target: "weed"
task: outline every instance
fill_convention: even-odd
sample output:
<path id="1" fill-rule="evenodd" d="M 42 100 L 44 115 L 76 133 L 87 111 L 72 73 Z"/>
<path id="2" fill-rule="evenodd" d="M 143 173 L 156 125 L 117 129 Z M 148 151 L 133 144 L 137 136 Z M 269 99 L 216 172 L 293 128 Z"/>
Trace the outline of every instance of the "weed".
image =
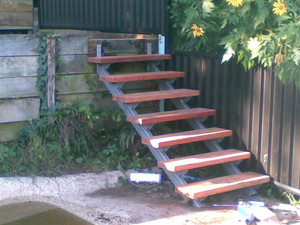
<path id="1" fill-rule="evenodd" d="M 102 110 L 94 111 L 84 100 L 77 100 L 73 104 L 62 106 L 58 106 L 55 112 L 37 120 L 31 121 L 29 125 L 22 130 L 17 140 L 0 145 L 0 174 L 5 176 L 18 175 L 55 175 L 67 173 L 84 172 L 97 172 L 105 170 L 122 169 L 126 169 L 131 168 L 135 169 L 146 167 L 152 163 L 148 152 L 138 144 L 139 141 L 135 132 L 129 128 L 124 119 L 124 115 L 120 111 L 114 110 Z"/>
<path id="2" fill-rule="evenodd" d="M 286 199 L 287 198 L 290 204 L 297 207 L 300 207 L 300 198 L 290 193 L 286 192 L 284 192 L 283 195 Z"/>

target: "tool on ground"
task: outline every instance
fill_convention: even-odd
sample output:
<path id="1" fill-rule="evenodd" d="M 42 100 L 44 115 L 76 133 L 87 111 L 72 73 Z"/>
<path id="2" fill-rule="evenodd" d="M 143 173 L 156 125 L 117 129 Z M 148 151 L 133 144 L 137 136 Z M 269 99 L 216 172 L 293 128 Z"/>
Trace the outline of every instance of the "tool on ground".
<path id="1" fill-rule="evenodd" d="M 238 212 L 245 217 L 245 221 L 250 222 L 252 222 L 256 220 L 256 219 L 260 221 L 260 225 L 266 224 L 267 225 L 282 225 L 282 224 L 277 217 L 275 213 L 268 209 L 263 202 L 259 201 L 239 201 L 238 204 Z"/>

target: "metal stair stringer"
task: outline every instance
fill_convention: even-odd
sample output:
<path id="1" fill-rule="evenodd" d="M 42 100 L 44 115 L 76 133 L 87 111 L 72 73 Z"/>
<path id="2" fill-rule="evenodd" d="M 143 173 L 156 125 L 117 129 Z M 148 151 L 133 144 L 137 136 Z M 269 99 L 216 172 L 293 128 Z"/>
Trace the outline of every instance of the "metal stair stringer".
<path id="1" fill-rule="evenodd" d="M 175 186 L 178 186 L 187 184 L 187 183 L 181 174 L 182 173 L 177 173 L 171 172 L 165 169 L 164 170 L 164 171 Z M 170 159 L 166 153 L 164 148 L 155 148 L 151 146 L 147 146 L 150 151 L 157 161 L 162 161 Z M 153 136 L 147 125 L 140 125 L 135 123 L 131 123 L 132 125 L 138 133 L 141 138 L 145 138 Z M 117 101 L 117 103 L 122 110 L 126 116 L 131 116 L 138 115 L 138 114 L 135 109 L 135 107 L 133 107 L 129 104 Z M 113 96 L 116 95 L 120 95 L 124 94 L 122 90 L 121 91 L 121 86 L 109 82 L 103 81 L 104 84 Z M 102 75 L 103 76 L 109 76 L 108 68 L 110 67 L 110 64 L 97 64 L 97 72 L 98 76 Z M 202 202 L 205 198 L 201 198 L 197 199 L 193 199 L 193 205 L 197 207 L 199 207 L 203 206 Z M 191 199 L 185 196 L 186 195 L 181 195 L 184 199 L 189 200 Z"/>
<path id="2" fill-rule="evenodd" d="M 207 140 L 209 141 L 204 141 L 204 143 L 208 149 L 209 151 L 213 152 L 222 151 L 224 150 L 221 145 L 220 145 L 218 140 Z M 238 168 L 236 164 L 232 163 L 224 163 L 226 164 L 221 164 L 228 174 L 232 175 L 241 173 L 240 169 Z M 203 123 L 203 120 L 200 118 L 195 118 L 193 119 L 189 119 L 187 120 L 191 127 L 196 130 L 197 129 L 206 129 L 206 127 Z M 160 90 L 168 90 L 175 89 L 171 83 L 172 81 L 171 82 L 167 80 L 157 80 L 159 87 Z M 181 99 L 171 99 L 171 100 L 177 109 L 190 109 L 189 105 L 184 101 Z M 160 70 L 157 65 L 157 64 L 152 62 L 148 62 L 148 70 L 151 72 L 159 72 Z M 252 187 L 248 187 L 243 190 L 246 194 L 251 195 L 253 195 L 257 193 L 255 189 Z"/>

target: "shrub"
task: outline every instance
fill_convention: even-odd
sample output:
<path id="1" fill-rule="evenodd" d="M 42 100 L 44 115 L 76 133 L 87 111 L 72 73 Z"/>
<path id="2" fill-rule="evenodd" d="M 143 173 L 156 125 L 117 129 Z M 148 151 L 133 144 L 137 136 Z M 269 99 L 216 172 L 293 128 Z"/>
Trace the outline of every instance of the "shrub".
<path id="1" fill-rule="evenodd" d="M 141 168 L 152 162 L 148 152 L 143 148 L 137 144 L 139 142 L 134 131 L 128 127 L 121 112 L 114 110 L 107 110 L 95 111 L 83 101 L 77 101 L 72 104 L 63 106 L 59 106 L 55 112 L 43 118 L 33 121 L 20 132 L 20 137 L 14 141 L 0 145 L 0 174 L 5 176 L 14 175 L 55 175 L 67 173 L 84 172 L 97 172 L 105 170 L 135 168 Z"/>
<path id="2" fill-rule="evenodd" d="M 180 50 L 195 50 L 205 52 L 219 52 L 222 45 L 223 50 L 223 62 L 235 57 L 243 65 L 246 70 L 250 69 L 255 65 L 266 67 L 273 67 L 275 64 L 276 73 L 282 81 L 293 81 L 300 85 L 299 65 L 300 55 L 300 5 L 299 1 L 293 0 L 286 1 L 282 0 L 180 0 L 173 0 L 171 6 L 171 12 L 176 33 L 180 31 L 181 35 L 180 43 L 175 39 L 176 46 L 183 45 Z M 199 27 L 204 31 L 199 35 Z"/>

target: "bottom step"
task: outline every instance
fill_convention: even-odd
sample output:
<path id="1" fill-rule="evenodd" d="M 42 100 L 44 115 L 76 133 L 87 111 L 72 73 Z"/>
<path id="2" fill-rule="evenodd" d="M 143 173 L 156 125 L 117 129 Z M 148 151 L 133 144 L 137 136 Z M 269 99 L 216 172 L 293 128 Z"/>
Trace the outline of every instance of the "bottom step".
<path id="1" fill-rule="evenodd" d="M 269 176 L 256 173 L 252 172 L 243 173 L 207 180 L 176 187 L 176 192 L 186 196 L 192 199 L 195 199 L 217 194 L 234 190 L 240 189 L 257 185 L 270 182 L 270 178 Z"/>

